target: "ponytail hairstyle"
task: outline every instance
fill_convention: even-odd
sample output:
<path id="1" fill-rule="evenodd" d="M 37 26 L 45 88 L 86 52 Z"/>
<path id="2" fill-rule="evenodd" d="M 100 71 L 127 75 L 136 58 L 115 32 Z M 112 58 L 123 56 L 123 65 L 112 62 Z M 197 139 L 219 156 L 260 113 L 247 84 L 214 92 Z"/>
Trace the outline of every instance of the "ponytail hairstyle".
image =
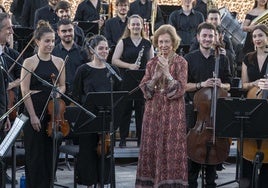
<path id="1" fill-rule="evenodd" d="M 46 33 L 55 33 L 50 24 L 49 23 L 49 22 L 43 20 L 39 20 L 36 28 L 34 32 L 34 39 L 39 40 L 40 40 L 42 36 Z"/>

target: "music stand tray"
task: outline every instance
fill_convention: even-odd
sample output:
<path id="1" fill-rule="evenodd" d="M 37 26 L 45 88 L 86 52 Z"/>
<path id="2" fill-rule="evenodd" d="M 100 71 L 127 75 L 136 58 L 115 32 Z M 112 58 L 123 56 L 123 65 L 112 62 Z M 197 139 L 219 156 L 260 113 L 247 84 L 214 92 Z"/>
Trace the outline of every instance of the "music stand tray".
<path id="1" fill-rule="evenodd" d="M 140 89 L 135 90 L 135 89 L 136 87 L 137 89 L 145 73 L 145 71 L 144 69 L 140 69 L 138 70 L 126 70 L 124 79 L 122 85 L 122 90 L 131 92 L 130 93 L 130 96 L 129 94 L 128 99 L 137 100 L 142 100 L 144 98 L 143 95 L 142 91 Z M 136 91 L 132 92 L 132 90 L 134 90 Z"/>
<path id="2" fill-rule="evenodd" d="M 262 139 L 268 139 L 268 127 L 265 122 L 268 122 L 268 103 L 266 99 L 256 99 L 234 98 L 219 98 L 217 102 L 216 121 L 216 136 L 221 137 L 236 138 L 240 138 L 241 119 L 243 122 L 243 138 Z"/>
<path id="3" fill-rule="evenodd" d="M 111 118 L 111 92 L 89 92 L 87 95 L 85 103 L 83 104 L 84 108 L 85 108 L 93 112 L 97 117 L 91 121 L 88 117 L 83 111 L 80 111 L 75 124 L 74 126 L 74 130 L 75 134 L 83 134 L 101 132 L 105 131 L 106 132 L 110 132 L 110 128 L 109 125 Z M 116 105 L 129 93 L 126 91 L 114 91 L 113 93 L 114 109 L 118 106 Z"/>
<path id="4" fill-rule="evenodd" d="M 14 38 L 15 42 L 17 40 L 25 40 L 29 38 L 29 40 L 32 36 L 34 31 L 32 28 L 26 27 L 13 27 L 14 34 Z"/>
<path id="5" fill-rule="evenodd" d="M 85 35 L 86 37 L 89 33 L 91 35 L 89 36 L 94 35 L 95 35 L 99 33 L 99 28 L 98 23 L 91 22 L 87 21 L 78 21 L 78 26 L 83 29 Z"/>
<path id="6" fill-rule="evenodd" d="M 256 99 L 234 98 L 219 98 L 217 102 L 216 121 L 216 126 L 215 130 L 216 136 L 220 137 L 235 138 L 240 138 L 240 145 L 239 160 L 236 161 L 239 162 L 239 180 L 234 180 L 239 182 L 239 187 L 242 187 L 242 183 L 243 163 L 243 144 L 244 138 L 250 138 L 254 139 L 254 138 L 258 139 L 267 138 L 268 134 L 268 128 L 264 122 L 267 122 L 268 118 L 267 114 L 268 112 L 268 103 L 266 99 Z M 235 182 L 233 180 L 229 183 Z"/>

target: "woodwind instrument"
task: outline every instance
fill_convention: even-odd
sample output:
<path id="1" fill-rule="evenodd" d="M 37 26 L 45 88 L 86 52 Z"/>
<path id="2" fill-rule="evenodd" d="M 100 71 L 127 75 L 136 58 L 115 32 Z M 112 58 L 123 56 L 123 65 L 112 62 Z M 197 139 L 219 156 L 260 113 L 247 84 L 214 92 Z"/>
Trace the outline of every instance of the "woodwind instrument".
<path id="1" fill-rule="evenodd" d="M 141 64 L 141 59 L 143 55 L 145 46 L 142 46 L 142 48 L 139 52 L 138 56 L 135 62 L 135 64 L 140 66 Z"/>

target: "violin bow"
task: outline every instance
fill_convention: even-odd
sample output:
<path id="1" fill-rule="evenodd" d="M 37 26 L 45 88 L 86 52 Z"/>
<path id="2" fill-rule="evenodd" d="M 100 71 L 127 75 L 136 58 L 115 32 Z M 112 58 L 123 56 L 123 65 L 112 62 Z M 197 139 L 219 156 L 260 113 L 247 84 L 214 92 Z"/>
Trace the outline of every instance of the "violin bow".
<path id="1" fill-rule="evenodd" d="M 28 43 L 24 48 L 22 51 L 11 66 L 10 67 L 8 70 L 8 73 L 10 73 L 13 69 L 15 66 L 17 62 L 18 64 L 18 61 L 22 56 L 26 50 L 32 42 L 34 38 L 33 36 L 30 41 Z"/>
<path id="2" fill-rule="evenodd" d="M 44 117 L 45 111 L 49 102 L 49 100 L 50 100 L 53 89 L 56 85 L 60 76 L 61 75 L 67 61 L 69 57 L 68 55 L 67 55 L 64 60 L 64 61 L 63 65 L 62 65 L 58 75 L 56 79 L 53 84 L 53 87 L 48 98 L 44 107 L 42 113 L 40 117 L 40 121 L 42 121 Z"/>

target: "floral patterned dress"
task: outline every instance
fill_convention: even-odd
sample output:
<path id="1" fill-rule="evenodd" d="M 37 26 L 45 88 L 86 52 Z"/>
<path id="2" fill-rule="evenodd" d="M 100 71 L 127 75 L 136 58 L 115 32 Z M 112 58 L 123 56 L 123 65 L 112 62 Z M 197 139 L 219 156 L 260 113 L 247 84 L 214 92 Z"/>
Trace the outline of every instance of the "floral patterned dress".
<path id="1" fill-rule="evenodd" d="M 187 61 L 176 54 L 169 62 L 170 66 L 169 67 L 171 75 L 172 75 L 174 84 L 169 84 L 166 79 L 159 79 L 159 81 L 154 88 L 150 88 L 148 83 L 150 82 L 155 71 L 157 71 L 157 65 L 158 57 L 155 57 L 148 62 L 145 75 L 142 80 L 140 86 L 144 94 L 146 101 L 143 121 L 141 143 L 136 179 L 136 188 L 146 187 L 161 188 L 173 187 L 175 188 L 188 187 L 187 156 L 185 107 L 184 96 L 187 80 Z"/>

